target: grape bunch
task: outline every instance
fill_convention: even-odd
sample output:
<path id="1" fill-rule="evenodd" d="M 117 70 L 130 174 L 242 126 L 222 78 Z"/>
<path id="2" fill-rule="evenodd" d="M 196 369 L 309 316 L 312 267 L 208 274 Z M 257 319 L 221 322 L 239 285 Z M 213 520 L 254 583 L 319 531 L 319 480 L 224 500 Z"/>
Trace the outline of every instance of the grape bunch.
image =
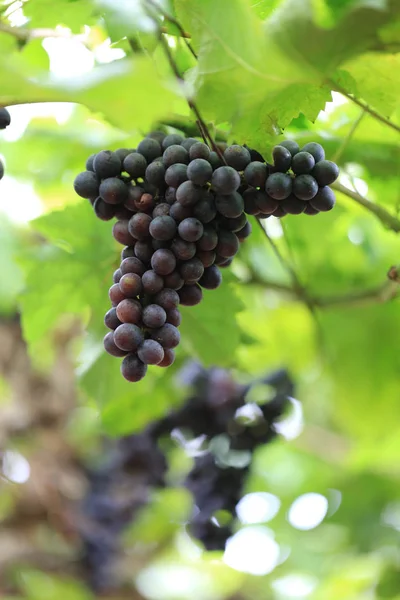
<path id="1" fill-rule="evenodd" d="M 159 132 L 154 132 L 139 143 L 137 149 L 119 149 L 114 152 L 102 151 L 88 158 L 86 170 L 75 178 L 74 187 L 77 194 L 90 200 L 97 218 L 105 220 L 117 219 L 113 227 L 113 237 L 126 247 L 122 250 L 120 267 L 115 272 L 109 294 L 112 306 L 105 316 L 105 324 L 110 330 L 104 338 L 105 349 L 111 355 L 122 358 L 121 373 L 128 381 L 137 382 L 145 376 L 148 365 L 169 366 L 175 361 L 174 349 L 180 341 L 179 327 L 181 320 L 179 305 L 194 306 L 202 301 L 202 288 L 213 290 L 221 284 L 222 278 L 219 268 L 228 266 L 239 249 L 239 244 L 251 234 L 251 227 L 244 212 L 244 201 L 240 191 L 242 172 L 251 159 L 248 150 L 240 146 L 227 148 L 224 154 L 227 165 L 205 144 L 193 138 L 185 138 L 176 134 L 166 135 Z"/>
<path id="2" fill-rule="evenodd" d="M 10 114 L 7 109 L 3 107 L 4 108 L 0 108 L 0 129 L 5 129 L 9 124 L 10 126 L 11 118 Z M 1 160 L 0 161 L 0 180 L 3 178 L 4 174 L 4 166 Z"/>

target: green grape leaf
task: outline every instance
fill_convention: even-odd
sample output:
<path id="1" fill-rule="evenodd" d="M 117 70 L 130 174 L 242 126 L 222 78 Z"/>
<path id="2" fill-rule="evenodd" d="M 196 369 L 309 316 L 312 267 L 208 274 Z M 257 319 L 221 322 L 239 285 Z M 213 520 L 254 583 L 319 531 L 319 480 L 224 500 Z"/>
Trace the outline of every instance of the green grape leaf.
<path id="1" fill-rule="evenodd" d="M 96 18 L 92 3 L 87 0 L 58 0 L 55 2 L 52 0 L 28 0 L 24 5 L 24 13 L 29 20 L 29 25 L 34 28 L 54 28 L 58 25 L 63 25 L 69 28 L 74 32 L 80 32 L 85 25 L 90 25 L 94 23 Z"/>
<path id="2" fill-rule="evenodd" d="M 63 598 L 63 600 L 91 600 L 93 596 L 90 591 L 79 582 L 71 578 L 59 577 L 42 572 L 38 570 L 28 569 L 23 568 L 18 570 L 18 579 L 21 587 L 24 591 L 28 600 L 53 600 L 56 598 Z"/>

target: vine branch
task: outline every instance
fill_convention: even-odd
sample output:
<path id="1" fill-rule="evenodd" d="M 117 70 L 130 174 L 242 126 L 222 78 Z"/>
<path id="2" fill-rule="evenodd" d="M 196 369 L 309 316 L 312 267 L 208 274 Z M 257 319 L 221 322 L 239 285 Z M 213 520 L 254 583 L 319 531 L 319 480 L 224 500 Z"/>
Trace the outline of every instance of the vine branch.
<path id="1" fill-rule="evenodd" d="M 73 34 L 67 29 L 63 29 L 39 28 L 30 29 L 21 27 L 14 27 L 0 22 L 0 33 L 4 33 L 12 36 L 20 42 L 25 43 L 33 39 L 41 39 L 50 37 L 61 38 L 72 38 L 84 40 L 86 36 L 82 34 Z"/>

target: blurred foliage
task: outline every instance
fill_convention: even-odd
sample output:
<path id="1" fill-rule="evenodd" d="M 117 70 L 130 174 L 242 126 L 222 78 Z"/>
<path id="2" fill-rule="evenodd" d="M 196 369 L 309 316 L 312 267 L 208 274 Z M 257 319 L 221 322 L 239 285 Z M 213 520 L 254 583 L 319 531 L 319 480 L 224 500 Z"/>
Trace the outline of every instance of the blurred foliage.
<path id="1" fill-rule="evenodd" d="M 67 330 L 75 333 L 64 342 L 76 367 L 75 388 L 80 402 L 63 431 L 79 454 L 97 453 L 102 433 L 117 436 L 138 430 L 184 399 L 185 389 L 177 383 L 176 372 L 188 357 L 234 369 L 244 381 L 276 367 L 287 366 L 295 379 L 306 422 L 300 437 L 258 450 L 247 485 L 248 491 L 273 493 L 282 504 L 271 521 L 241 528 L 260 527 L 280 544 L 280 563 L 262 577 L 236 571 L 224 564 L 220 553 L 203 553 L 185 538 L 176 523 L 184 522 L 189 500 L 182 493 L 158 495 L 125 537 L 128 546 L 157 550 L 134 571 L 139 593 L 151 600 L 198 598 L 349 600 L 400 598 L 399 552 L 400 504 L 399 302 L 395 290 L 386 296 L 379 293 L 391 266 L 400 264 L 400 241 L 372 211 L 340 191 L 334 211 L 313 218 L 303 215 L 267 220 L 267 232 L 286 262 L 281 263 L 254 220 L 252 236 L 243 246 L 219 291 L 206 293 L 202 305 L 183 310 L 182 336 L 176 366 L 163 372 L 153 368 L 141 383 L 131 386 L 120 378 L 118 361 L 102 353 L 103 317 L 108 307 L 108 288 L 121 251 L 111 236 L 111 225 L 95 219 L 88 203 L 76 198 L 71 184 L 90 154 L 103 148 L 133 147 L 154 123 L 172 132 L 171 123 L 187 131 L 195 125 L 184 97 L 192 94 L 211 130 L 239 143 L 247 143 L 269 157 L 273 146 L 285 136 L 304 144 L 312 140 L 323 143 L 328 158 L 340 164 L 342 184 L 398 218 L 400 205 L 400 4 L 395 0 L 180 0 L 159 3 L 158 19 L 168 32 L 172 55 L 185 74 L 186 85 L 178 85 L 159 44 L 154 21 L 154 3 L 99 0 L 29 0 L 0 3 L 0 105 L 11 106 L 12 126 L 1 134 L 1 150 L 6 165 L 0 233 L 0 313 L 5 319 L 20 310 L 24 337 L 34 369 L 53 377 L 58 344 Z M 13 574 L 19 599 L 90 599 L 92 594 L 77 580 L 17 563 Z M 317 527 L 303 531 L 288 520 L 288 511 L 297 497 L 312 492 L 328 498 L 328 514 Z M 10 491 L 21 485 L 2 478 L 0 490 L 0 515 L 9 513 Z M 164 11 L 180 20 L 199 58 L 195 62 L 174 23 L 162 18 Z M 1 381 L 1 407 L 6 406 L 12 385 L 7 368 Z M 41 28 L 54 28 L 53 47 L 42 44 Z M 13 435 L 0 437 L 3 448 L 14 445 Z M 101 419 L 84 417 L 82 410 L 100 411 Z M 288 262 L 305 290 L 294 285 Z M 32 221 L 32 208 L 38 197 L 42 202 Z M 0 569 L 0 593 L 7 589 Z"/>

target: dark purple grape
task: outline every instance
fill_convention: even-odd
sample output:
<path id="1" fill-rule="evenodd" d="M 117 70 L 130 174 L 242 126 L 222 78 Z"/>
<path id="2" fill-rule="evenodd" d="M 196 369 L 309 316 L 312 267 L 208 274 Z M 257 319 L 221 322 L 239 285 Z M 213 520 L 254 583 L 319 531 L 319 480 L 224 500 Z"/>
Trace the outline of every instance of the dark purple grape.
<path id="1" fill-rule="evenodd" d="M 137 382 L 144 378 L 146 374 L 147 370 L 147 366 L 140 360 L 136 354 L 128 354 L 123 360 L 121 364 L 121 374 L 127 381 L 132 382 Z"/>
<path id="2" fill-rule="evenodd" d="M 191 206 L 182 206 L 180 203 L 176 201 L 171 206 L 170 211 L 170 215 L 176 222 L 180 222 L 187 218 L 191 216 L 193 212 L 193 207 Z"/>
<path id="3" fill-rule="evenodd" d="M 291 194 L 292 190 L 292 178 L 287 174 L 278 172 L 270 175 L 267 179 L 265 187 L 265 191 L 275 200 L 282 200 L 286 198 Z"/>
<path id="4" fill-rule="evenodd" d="M 115 330 L 121 323 L 117 315 L 116 309 L 117 308 L 113 307 L 112 308 L 108 310 L 106 314 L 105 313 L 104 322 L 105 326 L 112 330 Z M 179 302 L 179 298 L 178 296 L 178 300 Z"/>
<path id="5" fill-rule="evenodd" d="M 218 262 L 218 266 L 221 268 L 226 268 L 230 266 L 233 260 L 233 257 L 229 257 L 231 258 L 226 258 L 225 260 L 221 261 Z M 215 264 L 217 264 L 216 262 Z"/>
<path id="6" fill-rule="evenodd" d="M 247 183 L 254 188 L 259 187 L 264 188 L 266 182 L 267 176 L 267 164 L 257 161 L 252 161 L 254 162 L 249 163 L 244 172 L 244 178 Z"/>
<path id="7" fill-rule="evenodd" d="M 136 240 L 130 233 L 128 228 L 129 222 L 128 220 L 119 220 L 114 223 L 112 231 L 112 234 L 115 240 L 121 244 L 128 246 L 134 244 Z"/>
<path id="8" fill-rule="evenodd" d="M 257 215 L 261 212 L 256 202 L 256 200 L 259 190 L 253 188 L 249 188 L 244 191 L 243 195 L 244 207 L 244 212 L 249 215 Z"/>
<path id="9" fill-rule="evenodd" d="M 184 139 L 181 143 L 181 144 L 188 152 L 192 145 L 198 142 L 198 140 L 192 137 L 191 137 Z"/>
<path id="10" fill-rule="evenodd" d="M 160 343 L 163 348 L 170 349 L 175 348 L 179 344 L 180 340 L 180 334 L 178 329 L 174 326 L 170 324 L 166 324 L 156 330 L 150 332 L 151 338 L 155 340 Z"/>
<path id="11" fill-rule="evenodd" d="M 331 184 L 338 178 L 339 174 L 339 169 L 337 165 L 333 162 L 328 160 L 322 160 L 316 164 L 311 174 L 315 178 L 320 187 L 326 186 Z"/>
<path id="12" fill-rule="evenodd" d="M 121 357 L 126 356 L 127 352 L 122 350 L 115 344 L 114 339 L 114 333 L 115 332 L 111 331 L 105 335 L 103 342 L 104 346 L 106 352 L 112 356 L 117 357 Z"/>
<path id="13" fill-rule="evenodd" d="M 93 163 L 93 169 L 96 174 L 100 179 L 104 179 L 120 175 L 122 169 L 122 165 L 121 160 L 117 154 L 110 151 L 106 150 L 104 151 L 100 151 L 95 157 Z"/>
<path id="14" fill-rule="evenodd" d="M 137 152 L 144 156 L 148 163 L 150 163 L 157 158 L 162 156 L 162 152 L 161 145 L 155 140 L 151 138 L 146 138 L 140 142 L 137 148 Z"/>
<path id="15" fill-rule="evenodd" d="M 162 147 L 164 151 L 169 147 L 173 145 L 177 145 L 181 144 L 184 140 L 184 139 L 181 135 L 177 134 L 170 134 L 166 136 L 162 142 Z"/>
<path id="16" fill-rule="evenodd" d="M 129 323 L 138 325 L 141 323 L 142 313 L 142 308 L 140 302 L 136 300 L 126 298 L 119 303 L 116 308 L 116 314 L 118 318 L 121 323 Z"/>
<path id="17" fill-rule="evenodd" d="M 151 265 L 153 270 L 158 274 L 162 276 L 168 275 L 174 271 L 176 264 L 176 259 L 173 253 L 168 249 L 160 249 L 155 251 L 151 259 Z"/>
<path id="18" fill-rule="evenodd" d="M 202 198 L 203 194 L 203 190 L 192 183 L 192 181 L 185 181 L 177 188 L 176 193 L 176 200 L 183 206 L 193 206 Z"/>
<path id="19" fill-rule="evenodd" d="M 147 166 L 147 162 L 144 156 L 138 152 L 134 152 L 127 155 L 123 161 L 123 170 L 129 174 L 133 179 L 144 177 Z"/>
<path id="20" fill-rule="evenodd" d="M 94 161 L 95 156 L 96 158 L 96 153 L 94 153 L 89 156 L 86 162 L 86 164 L 85 166 L 87 171 L 94 171 L 93 165 Z"/>
<path id="21" fill-rule="evenodd" d="M 249 151 L 251 157 L 251 161 L 256 162 L 254 161 L 261 162 L 265 162 L 265 160 L 264 158 L 257 150 L 249 148 L 245 143 L 244 147 Z"/>
<path id="22" fill-rule="evenodd" d="M 196 285 L 186 285 L 181 288 L 178 292 L 180 299 L 180 304 L 187 306 L 193 306 L 198 304 L 201 302 L 203 295 L 202 291 L 199 285 L 195 284 Z"/>
<path id="23" fill-rule="evenodd" d="M 216 253 L 221 256 L 225 258 L 229 258 L 234 256 L 237 252 L 239 248 L 239 242 L 237 236 L 232 232 L 228 231 L 220 230 L 218 234 L 218 243 L 216 247 Z"/>
<path id="24" fill-rule="evenodd" d="M 198 241 L 196 245 L 198 250 L 205 251 L 209 251 L 215 249 L 218 242 L 218 235 L 216 231 L 211 225 L 204 227 L 204 231 L 202 237 Z"/>
<path id="25" fill-rule="evenodd" d="M 266 192 L 260 190 L 254 195 L 255 202 L 258 208 L 263 215 L 270 215 L 275 211 L 279 204 L 279 202 L 270 197 Z"/>
<path id="26" fill-rule="evenodd" d="M 168 187 L 166 191 L 165 192 L 165 197 L 164 195 L 165 201 L 165 202 L 169 204 L 170 205 L 174 204 L 176 200 L 176 188 L 172 187 Z"/>
<path id="27" fill-rule="evenodd" d="M 103 200 L 107 203 L 112 204 L 123 204 L 127 200 L 128 196 L 128 186 L 122 181 L 116 177 L 112 177 L 103 180 L 99 188 L 99 194 Z"/>
<path id="28" fill-rule="evenodd" d="M 157 250 L 163 248 L 169 248 L 170 246 L 170 242 L 168 241 L 163 241 L 152 239 L 151 243 L 154 250 Z"/>
<path id="29" fill-rule="evenodd" d="M 146 268 L 142 261 L 135 257 L 131 256 L 123 259 L 120 265 L 120 270 L 122 275 L 129 273 L 135 273 L 141 276 L 146 270 Z"/>
<path id="30" fill-rule="evenodd" d="M 306 174 L 310 173 L 313 169 L 315 165 L 315 160 L 312 154 L 304 151 L 300 151 L 293 157 L 292 164 L 292 170 L 296 175 L 302 174 Z"/>
<path id="31" fill-rule="evenodd" d="M 323 212 L 331 210 L 334 206 L 336 201 L 335 194 L 332 189 L 327 186 L 320 188 L 315 196 L 310 202 L 311 206 L 319 211 L 323 211 Z"/>
<path id="32" fill-rule="evenodd" d="M 237 232 L 244 227 L 247 221 L 246 213 L 242 213 L 239 217 L 231 218 L 221 217 L 219 220 L 220 227 L 229 231 Z"/>
<path id="33" fill-rule="evenodd" d="M 167 318 L 166 323 L 168 323 L 174 325 L 175 327 L 179 327 L 180 326 L 182 317 L 181 318 L 181 313 L 178 308 L 173 308 L 167 311 Z M 178 302 L 179 300 L 179 295 L 178 297 Z"/>
<path id="34" fill-rule="evenodd" d="M 150 304 L 144 308 L 142 317 L 143 323 L 146 327 L 153 328 L 153 329 L 161 327 L 165 324 L 166 320 L 166 311 L 160 306 L 156 304 Z"/>
<path id="35" fill-rule="evenodd" d="M 131 184 L 128 187 L 128 197 L 124 204 L 125 207 L 135 212 L 138 208 L 137 203 L 141 201 L 142 196 L 144 193 L 144 189 L 140 186 L 137 185 L 135 186 Z"/>
<path id="36" fill-rule="evenodd" d="M 129 209 L 124 206 L 126 205 L 110 205 L 108 206 L 113 206 L 115 210 L 115 217 L 119 220 L 125 220 L 129 221 L 129 220 L 136 211 L 129 210 Z"/>
<path id="37" fill-rule="evenodd" d="M 191 161 L 197 159 L 203 159 L 208 160 L 210 156 L 210 151 L 209 147 L 205 144 L 201 142 L 197 142 L 189 147 L 189 156 Z"/>
<path id="38" fill-rule="evenodd" d="M 145 364 L 156 365 L 160 363 L 164 358 L 164 350 L 162 346 L 154 340 L 146 339 L 139 348 L 137 353 L 140 360 Z"/>
<path id="39" fill-rule="evenodd" d="M 135 247 L 135 256 L 143 262 L 143 263 L 148 264 L 150 261 L 153 254 L 153 249 L 150 241 L 149 240 L 145 241 L 140 241 L 136 242 Z"/>
<path id="40" fill-rule="evenodd" d="M 199 158 L 191 161 L 187 168 L 187 175 L 190 181 L 192 181 L 194 185 L 202 186 L 211 180 L 213 170 L 211 165 L 208 161 L 204 159 Z"/>
<path id="41" fill-rule="evenodd" d="M 189 162 L 189 154 L 187 150 L 181 145 L 173 144 L 166 148 L 163 154 L 162 159 L 165 169 L 177 163 L 186 164 Z"/>
<path id="42" fill-rule="evenodd" d="M 289 214 L 300 214 L 304 212 L 307 203 L 297 198 L 293 195 L 290 196 L 281 203 L 281 207 Z"/>
<path id="43" fill-rule="evenodd" d="M 213 172 L 212 179 L 211 183 L 214 190 L 219 194 L 227 195 L 233 193 L 239 188 L 240 184 L 240 177 L 237 171 L 231 167 L 227 166 L 223 166 L 218 168 Z"/>
<path id="44" fill-rule="evenodd" d="M 166 168 L 160 160 L 156 160 L 148 165 L 146 169 L 145 176 L 147 182 L 153 185 L 158 188 L 165 187 L 165 174 Z"/>
<path id="45" fill-rule="evenodd" d="M 142 293 L 142 284 L 140 275 L 133 273 L 127 273 L 122 276 L 120 280 L 118 286 L 119 284 L 121 290 L 125 297 L 129 298 L 133 298 Z"/>
<path id="46" fill-rule="evenodd" d="M 155 240 L 162 241 L 166 241 L 170 240 L 174 237 L 177 230 L 177 226 L 175 220 L 170 216 L 165 215 L 163 216 L 158 216 L 153 219 L 150 224 L 149 230 L 150 234 Z"/>
<path id="47" fill-rule="evenodd" d="M 124 351 L 131 352 L 135 351 L 140 345 L 143 341 L 143 333 L 140 328 L 136 325 L 129 323 L 122 323 L 114 332 L 114 341 L 117 347 Z"/>
<path id="48" fill-rule="evenodd" d="M 149 133 L 146 137 L 149 138 L 156 140 L 158 143 L 162 144 L 163 140 L 166 138 L 166 134 L 164 132 L 157 130 Z"/>
<path id="49" fill-rule="evenodd" d="M 293 140 L 284 140 L 278 143 L 280 144 L 278 145 L 282 146 L 290 151 L 292 157 L 296 155 L 300 150 L 300 148 L 298 144 Z"/>
<path id="50" fill-rule="evenodd" d="M 217 209 L 216 211 L 214 196 L 209 193 L 204 193 L 201 200 L 193 207 L 193 216 L 204 224 L 209 223 L 214 220 L 217 214 Z"/>
<path id="51" fill-rule="evenodd" d="M 292 160 L 292 156 L 289 150 L 283 146 L 278 145 L 273 148 L 272 154 L 274 163 L 275 170 L 281 172 L 286 173 L 289 169 L 291 165 Z"/>
<path id="52" fill-rule="evenodd" d="M 237 236 L 240 242 L 242 242 L 251 235 L 252 229 L 252 227 L 250 223 L 248 221 L 243 228 L 237 232 L 236 233 Z"/>
<path id="53" fill-rule="evenodd" d="M 199 281 L 199 284 L 206 289 L 212 290 L 218 288 L 222 282 L 222 276 L 219 269 L 215 264 L 205 269 L 203 276 Z"/>
<path id="54" fill-rule="evenodd" d="M 300 200 L 308 201 L 312 199 L 317 194 L 318 190 L 318 184 L 314 177 L 308 174 L 296 176 L 293 183 L 293 192 L 296 197 Z"/>
<path id="55" fill-rule="evenodd" d="M 177 271 L 173 271 L 173 272 L 164 277 L 164 283 L 166 287 L 174 290 L 178 290 L 182 288 L 184 284 L 184 282 L 180 275 Z"/>
<path id="56" fill-rule="evenodd" d="M 287 213 L 280 204 L 277 209 L 274 211 L 273 216 L 279 218 L 281 218 L 288 214 Z"/>
<path id="57" fill-rule="evenodd" d="M 114 153 L 118 156 L 121 161 L 121 162 L 123 166 L 123 162 L 127 156 L 135 151 L 134 149 L 130 149 L 120 148 L 114 151 Z"/>
<path id="58" fill-rule="evenodd" d="M 152 213 L 152 217 L 153 219 L 157 217 L 164 216 L 168 216 L 170 212 L 170 206 L 169 204 L 165 202 L 160 202 L 162 203 L 157 204 L 154 209 Z"/>
<path id="59" fill-rule="evenodd" d="M 121 261 L 125 259 L 126 258 L 135 256 L 135 246 L 126 246 L 121 252 Z"/>
<path id="60" fill-rule="evenodd" d="M 243 213 L 244 209 L 244 201 L 241 195 L 237 191 L 227 195 L 216 195 L 215 200 L 215 205 L 218 212 L 223 216 L 228 218 L 232 218 L 239 217 Z"/>
<path id="61" fill-rule="evenodd" d="M 302 149 L 302 151 L 305 151 L 311 154 L 314 158 L 316 163 L 317 163 L 325 158 L 325 152 L 322 146 L 319 144 L 315 142 L 310 142 L 305 145 Z"/>
<path id="62" fill-rule="evenodd" d="M 312 206 L 310 202 L 308 202 L 307 204 L 306 202 L 306 207 L 304 211 L 304 214 L 311 216 L 315 216 L 315 215 L 319 214 L 320 211 L 316 209 Z"/>
<path id="63" fill-rule="evenodd" d="M 175 359 L 175 354 L 173 350 L 169 349 L 164 349 L 164 356 L 163 360 L 156 366 L 163 367 L 168 367 L 172 365 Z"/>
<path id="64" fill-rule="evenodd" d="M 170 248 L 173 253 L 178 260 L 189 260 L 195 255 L 196 251 L 196 245 L 192 242 L 186 242 L 180 238 L 176 238 L 172 243 Z"/>
<path id="65" fill-rule="evenodd" d="M 103 201 L 99 196 L 94 202 L 93 207 L 96 217 L 104 221 L 108 221 L 115 217 L 116 207 L 115 205 L 108 204 Z"/>
<path id="66" fill-rule="evenodd" d="M 95 173 L 91 171 L 86 171 L 77 175 L 75 179 L 73 184 L 75 192 L 80 196 L 86 199 L 97 198 L 99 195 L 99 186 L 100 184 L 99 179 Z"/>
<path id="67" fill-rule="evenodd" d="M 196 256 L 202 263 L 205 268 L 209 267 L 214 264 L 216 256 L 216 253 L 213 251 L 201 251 L 197 252 Z"/>
<path id="68" fill-rule="evenodd" d="M 128 224 L 130 234 L 137 240 L 144 240 L 150 236 L 149 228 L 152 221 L 152 217 L 145 213 L 138 213 L 133 215 Z"/>
<path id="69" fill-rule="evenodd" d="M 164 281 L 162 277 L 152 270 L 148 270 L 143 274 L 142 278 L 142 282 L 143 290 L 145 294 L 153 295 L 159 292 L 163 289 L 164 285 Z"/>
<path id="70" fill-rule="evenodd" d="M 224 158 L 227 164 L 233 168 L 238 171 L 243 171 L 248 165 L 251 161 L 251 156 L 249 152 L 245 147 L 235 144 L 226 148 L 224 152 Z"/>
<path id="71" fill-rule="evenodd" d="M 191 259 L 182 263 L 179 268 L 179 272 L 182 277 L 186 283 L 194 283 L 198 281 L 202 276 L 204 272 L 204 266 L 199 258 L 195 257 Z"/>
<path id="72" fill-rule="evenodd" d="M 165 173 L 165 181 L 167 185 L 173 187 L 171 188 L 176 188 L 188 179 L 187 170 L 187 165 L 182 163 L 176 163 L 168 167 Z"/>
<path id="73" fill-rule="evenodd" d="M 113 276 L 113 283 L 118 283 L 123 273 L 122 272 L 120 268 L 118 268 L 118 269 L 114 271 Z"/>
<path id="74" fill-rule="evenodd" d="M 202 237 L 204 230 L 203 224 L 197 219 L 190 217 L 180 222 L 178 228 L 178 232 L 181 238 L 186 241 L 191 242 L 196 242 Z"/>
<path id="75" fill-rule="evenodd" d="M 153 301 L 167 311 L 177 307 L 179 304 L 179 296 L 175 290 L 168 288 L 163 288 L 155 297 Z"/>
<path id="76" fill-rule="evenodd" d="M 217 152 L 213 151 L 211 151 L 210 154 L 208 161 L 211 164 L 213 171 L 221 166 L 223 166 L 223 163 Z"/>
<path id="77" fill-rule="evenodd" d="M 118 305 L 125 297 L 124 293 L 122 292 L 120 287 L 118 282 L 118 284 L 114 284 L 110 287 L 109 292 L 109 297 L 111 302 L 114 307 Z"/>

